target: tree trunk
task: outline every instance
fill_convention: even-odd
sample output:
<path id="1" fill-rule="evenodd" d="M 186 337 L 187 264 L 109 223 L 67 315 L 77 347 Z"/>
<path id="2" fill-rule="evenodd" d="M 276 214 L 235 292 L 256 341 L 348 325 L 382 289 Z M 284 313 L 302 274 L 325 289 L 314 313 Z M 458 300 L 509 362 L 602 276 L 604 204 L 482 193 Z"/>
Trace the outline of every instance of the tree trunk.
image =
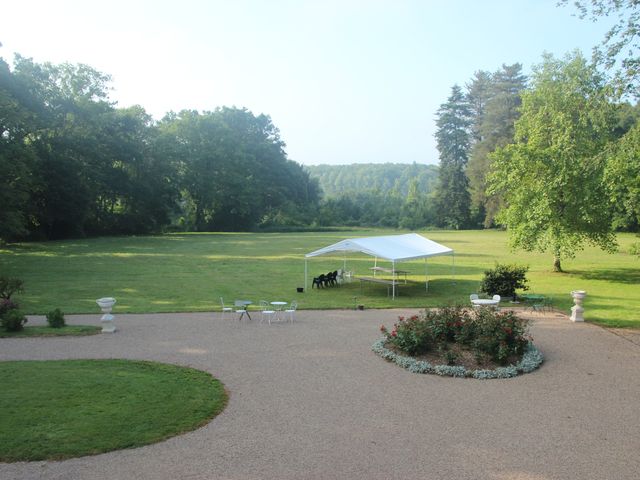
<path id="1" fill-rule="evenodd" d="M 554 272 L 563 272 L 563 271 L 561 267 L 561 261 L 560 257 L 556 255 L 555 257 L 554 255 L 554 261 L 553 266 Z"/>

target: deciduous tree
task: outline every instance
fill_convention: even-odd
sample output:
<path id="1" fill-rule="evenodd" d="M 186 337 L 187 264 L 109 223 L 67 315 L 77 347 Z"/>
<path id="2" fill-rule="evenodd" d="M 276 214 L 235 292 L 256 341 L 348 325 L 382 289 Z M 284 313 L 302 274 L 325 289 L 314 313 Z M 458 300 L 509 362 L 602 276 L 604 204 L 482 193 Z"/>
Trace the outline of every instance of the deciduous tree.
<path id="1" fill-rule="evenodd" d="M 602 17 L 617 17 L 614 24 L 607 32 L 600 45 L 593 48 L 593 58 L 596 64 L 603 65 L 608 71 L 619 65 L 616 76 L 620 90 L 638 96 L 640 91 L 640 2 L 636 0 L 558 0 L 560 5 L 571 3 L 577 8 L 580 18 L 596 21 Z"/>
<path id="2" fill-rule="evenodd" d="M 602 151 L 612 137 L 615 120 L 615 108 L 612 103 L 602 75 L 577 52 L 560 61 L 547 54 L 543 57 L 543 63 L 534 69 L 531 88 L 522 93 L 522 115 L 516 123 L 516 143 L 500 148 L 492 155 L 493 162 L 489 192 L 504 195 L 505 205 L 497 219 L 510 230 L 511 246 L 527 250 L 550 251 L 554 257 L 554 270 L 561 271 L 561 259 L 573 256 L 587 242 L 597 245 L 608 252 L 614 250 L 616 243 L 611 224 L 611 211 L 603 178 L 606 164 Z"/>

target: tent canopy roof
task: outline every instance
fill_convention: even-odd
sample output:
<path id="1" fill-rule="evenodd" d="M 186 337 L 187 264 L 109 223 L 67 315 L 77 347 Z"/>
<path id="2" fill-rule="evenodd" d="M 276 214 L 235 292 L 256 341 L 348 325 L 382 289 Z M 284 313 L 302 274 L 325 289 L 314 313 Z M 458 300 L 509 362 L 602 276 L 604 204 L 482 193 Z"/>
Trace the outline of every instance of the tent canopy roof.
<path id="1" fill-rule="evenodd" d="M 356 238 L 357 239 L 346 239 L 305 255 L 306 258 L 337 252 L 359 252 L 384 259 L 394 262 L 411 260 L 440 255 L 452 254 L 453 250 L 415 233 L 410 234 Z"/>

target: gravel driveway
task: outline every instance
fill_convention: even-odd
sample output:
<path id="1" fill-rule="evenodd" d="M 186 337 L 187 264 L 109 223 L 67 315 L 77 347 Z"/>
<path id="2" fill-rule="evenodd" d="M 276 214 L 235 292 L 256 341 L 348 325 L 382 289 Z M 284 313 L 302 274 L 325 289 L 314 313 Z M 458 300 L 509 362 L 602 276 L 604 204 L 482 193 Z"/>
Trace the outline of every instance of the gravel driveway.
<path id="1" fill-rule="evenodd" d="M 624 337 L 590 324 L 573 324 L 565 315 L 534 316 L 532 331 L 535 343 L 545 355 L 545 363 L 534 373 L 507 380 L 456 379 L 413 374 L 381 359 L 369 350 L 378 336 L 381 322 L 390 327 L 398 315 L 408 315 L 416 310 L 298 311 L 295 324 L 260 325 L 255 314 L 253 322 L 219 319 L 218 314 L 175 314 L 117 315 L 118 333 L 74 338 L 0 339 L 0 359 L 127 358 L 169 362 L 206 370 L 223 382 L 231 395 L 227 409 L 204 428 L 149 446 L 57 462 L 0 464 L 0 479 L 134 479 L 138 480 L 185 479 L 334 479 L 569 480 L 639 479 L 640 470 L 640 346 Z M 69 324 L 100 324 L 98 315 L 68 317 Z M 33 318 L 29 324 L 40 323 L 42 318 Z"/>

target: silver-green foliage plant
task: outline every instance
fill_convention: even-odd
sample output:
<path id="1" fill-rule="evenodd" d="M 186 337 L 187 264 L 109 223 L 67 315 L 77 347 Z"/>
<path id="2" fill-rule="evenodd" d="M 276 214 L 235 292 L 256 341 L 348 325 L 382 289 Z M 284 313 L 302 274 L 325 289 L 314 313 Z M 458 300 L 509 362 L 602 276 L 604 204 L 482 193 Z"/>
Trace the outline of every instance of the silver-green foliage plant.
<path id="1" fill-rule="evenodd" d="M 531 342 L 528 344 L 524 354 L 521 359 L 517 364 L 493 369 L 485 369 L 469 370 L 462 366 L 434 365 L 426 361 L 416 359 L 398 354 L 386 348 L 386 338 L 384 337 L 376 341 L 372 346 L 372 351 L 388 361 L 395 363 L 413 373 L 428 374 L 436 374 L 441 376 L 464 377 L 469 377 L 479 379 L 511 378 L 523 373 L 530 373 L 539 367 L 542 363 L 544 359 L 543 355 Z"/>

